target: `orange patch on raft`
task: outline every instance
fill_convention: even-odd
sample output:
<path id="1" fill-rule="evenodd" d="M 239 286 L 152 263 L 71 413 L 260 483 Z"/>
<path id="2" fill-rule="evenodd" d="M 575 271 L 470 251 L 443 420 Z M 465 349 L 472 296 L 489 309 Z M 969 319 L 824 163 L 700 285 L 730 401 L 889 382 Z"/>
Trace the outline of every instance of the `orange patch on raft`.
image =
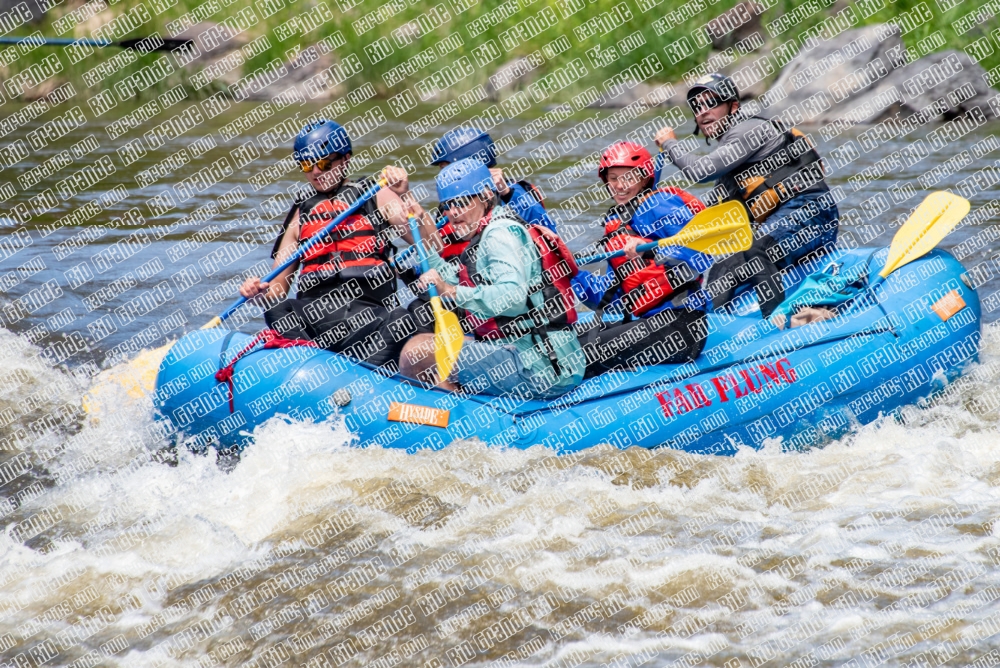
<path id="1" fill-rule="evenodd" d="M 952 290 L 932 305 L 931 308 L 944 322 L 967 306 L 965 302 L 960 295 L 957 290 Z"/>
<path id="2" fill-rule="evenodd" d="M 388 420 L 402 422 L 420 424 L 442 428 L 446 428 L 449 423 L 450 411 L 424 406 L 405 403 L 391 402 L 389 407 Z"/>

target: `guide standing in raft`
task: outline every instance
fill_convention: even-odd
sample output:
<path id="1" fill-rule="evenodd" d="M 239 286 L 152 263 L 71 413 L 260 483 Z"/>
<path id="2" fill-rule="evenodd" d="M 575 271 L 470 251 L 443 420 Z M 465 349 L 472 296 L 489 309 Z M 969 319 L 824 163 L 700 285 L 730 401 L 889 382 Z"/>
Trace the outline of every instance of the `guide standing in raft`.
<path id="1" fill-rule="evenodd" d="M 265 312 L 266 325 L 288 338 L 310 340 L 323 348 L 380 366 L 397 360 L 405 341 L 417 331 L 407 310 L 386 307 L 393 302 L 397 275 L 391 263 L 392 238 L 402 237 L 410 241 L 406 209 L 398 195 L 388 188 L 384 188 L 336 227 L 299 261 L 268 284 L 255 277 L 245 280 L 239 293 L 246 298 L 265 298 L 276 303 Z M 320 120 L 305 126 L 295 139 L 294 156 L 316 193 L 293 204 L 272 252 L 276 265 L 317 233 L 373 185 L 371 181 L 353 182 L 346 178 L 352 150 L 351 140 L 342 126 L 332 120 Z M 299 271 L 297 299 L 286 299 L 294 272 Z M 387 167 L 385 173 L 390 182 L 397 180 L 402 169 Z M 437 237 L 432 224 L 421 230 L 427 239 Z"/>

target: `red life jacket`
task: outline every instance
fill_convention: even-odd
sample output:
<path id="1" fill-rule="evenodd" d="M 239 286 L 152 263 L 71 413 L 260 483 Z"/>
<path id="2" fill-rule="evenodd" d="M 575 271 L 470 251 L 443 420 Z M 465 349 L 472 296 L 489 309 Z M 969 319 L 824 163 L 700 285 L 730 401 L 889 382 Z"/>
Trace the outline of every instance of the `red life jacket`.
<path id="1" fill-rule="evenodd" d="M 391 247 L 380 234 L 389 226 L 372 199 L 326 234 L 321 241 L 310 248 L 300 261 L 300 281 L 309 291 L 318 286 L 328 287 L 354 280 L 363 292 L 359 298 L 381 303 L 395 293 L 395 272 L 390 263 Z M 302 246 L 345 210 L 367 189 L 361 183 L 345 182 L 333 193 L 319 193 L 298 204 L 300 230 L 298 244 Z"/>
<path id="2" fill-rule="evenodd" d="M 577 322 L 576 299 L 570 281 L 579 271 L 573 255 L 558 235 L 542 226 L 529 224 L 517 217 L 518 222 L 526 227 L 541 261 L 541 284 L 530 287 L 527 301 L 528 313 L 520 316 L 497 316 L 483 320 L 466 310 L 465 317 L 478 340 L 488 339 L 513 338 L 530 332 L 541 334 L 549 357 L 554 357 L 544 333 L 548 330 L 569 328 Z M 473 287 L 489 283 L 479 273 L 476 267 L 477 250 L 482 238 L 483 232 L 490 222 L 492 215 L 491 211 L 480 223 L 478 229 L 459 257 L 459 285 Z M 535 308 L 530 296 L 539 293 L 543 296 L 543 306 Z"/>
<path id="3" fill-rule="evenodd" d="M 438 230 L 444 244 L 439 254 L 443 259 L 450 260 L 457 258 L 465 251 L 470 242 L 462 240 L 457 234 L 449 220 Z"/>
<path id="4" fill-rule="evenodd" d="M 624 293 L 623 301 L 634 316 L 640 316 L 672 299 L 682 291 L 696 287 L 688 277 L 679 276 L 666 265 L 657 264 L 654 253 L 650 252 L 631 260 L 625 257 L 608 259 Z M 676 187 L 666 187 L 655 191 L 647 191 L 626 204 L 613 206 L 606 215 L 605 232 L 601 242 L 607 252 L 624 248 L 631 239 L 644 244 L 655 240 L 640 235 L 629 223 L 623 223 L 622 219 L 630 221 L 643 202 L 655 192 L 664 192 L 679 197 L 693 215 L 705 209 L 705 205 L 695 196 Z"/>

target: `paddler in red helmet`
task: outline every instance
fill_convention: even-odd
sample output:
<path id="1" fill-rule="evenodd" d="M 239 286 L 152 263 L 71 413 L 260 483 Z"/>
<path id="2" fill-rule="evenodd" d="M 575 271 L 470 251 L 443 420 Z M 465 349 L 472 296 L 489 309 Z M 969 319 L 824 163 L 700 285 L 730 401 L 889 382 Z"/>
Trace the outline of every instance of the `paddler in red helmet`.
<path id="1" fill-rule="evenodd" d="M 706 335 L 704 317 L 707 301 L 700 288 L 699 275 L 712 260 L 687 248 L 667 247 L 664 252 L 636 253 L 637 245 L 666 238 L 679 232 L 695 214 L 705 208 L 698 198 L 676 187 L 655 188 L 653 159 L 645 148 L 632 142 L 615 142 L 601 154 L 598 173 L 614 203 L 604 216 L 604 236 L 599 243 L 605 251 L 625 250 L 625 256 L 610 260 L 609 280 L 599 298 L 584 302 L 598 311 L 593 328 L 580 336 L 588 361 L 588 374 L 593 375 L 610 369 L 656 364 L 682 363 L 695 358 L 703 348 Z M 606 310 L 622 312 L 624 321 L 618 324 L 604 323 L 602 316 Z"/>

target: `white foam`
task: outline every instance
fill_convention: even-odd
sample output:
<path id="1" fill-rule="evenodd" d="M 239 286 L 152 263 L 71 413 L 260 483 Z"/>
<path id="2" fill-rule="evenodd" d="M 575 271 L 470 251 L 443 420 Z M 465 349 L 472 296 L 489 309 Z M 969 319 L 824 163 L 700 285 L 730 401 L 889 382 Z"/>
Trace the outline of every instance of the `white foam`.
<path id="1" fill-rule="evenodd" d="M 431 646 L 404 663 L 435 657 L 516 610 L 549 595 L 558 608 L 533 620 L 531 628 L 547 639 L 545 648 L 523 659 L 527 663 L 581 656 L 585 664 L 613 661 L 618 655 L 724 663 L 720 657 L 747 657 L 773 647 L 778 664 L 813 654 L 819 660 L 839 664 L 902 632 L 951 614 L 962 620 L 952 639 L 968 637 L 996 603 L 976 605 L 971 596 L 999 582 L 996 517 L 1000 514 L 1000 443 L 995 412 L 974 410 L 973 400 L 1000 381 L 1000 338 L 990 329 L 984 339 L 983 364 L 927 410 L 908 414 L 906 425 L 886 420 L 818 450 L 786 454 L 777 443 L 761 451 L 742 450 L 733 458 L 685 457 L 669 451 L 646 457 L 603 448 L 559 460 L 548 450 L 492 450 L 474 441 L 411 456 L 400 450 L 351 448 L 352 437 L 340 423 L 295 423 L 278 419 L 261 426 L 240 464 L 227 474 L 209 457 L 181 452 L 174 467 L 148 459 L 153 422 L 147 400 L 125 406 L 123 426 L 90 425 L 51 434 L 28 447 L 27 453 L 57 481 L 3 519 L 17 523 L 57 511 L 56 522 L 31 540 L 0 539 L 0 601 L 0 625 L 23 647 L 51 638 L 106 606 L 112 613 L 111 625 L 76 643 L 89 652 L 123 634 L 134 647 L 113 660 L 123 665 L 149 665 L 155 655 L 193 666 L 204 652 L 240 636 L 246 643 L 245 661 L 293 631 L 316 630 L 323 620 L 392 584 L 400 599 L 335 637 L 338 642 L 407 604 L 419 621 L 400 635 L 400 642 L 423 634 Z M 381 546 L 364 549 L 349 564 L 379 557 L 386 570 L 369 585 L 301 622 L 278 627 L 261 643 L 253 642 L 247 629 L 278 609 L 266 604 L 240 620 L 232 615 L 234 596 L 252 591 L 265 579 L 251 577 L 224 596 L 221 579 L 243 568 L 272 577 L 290 567 L 314 564 L 367 534 Z M 0 365 L 29 370 L 33 387 L 54 385 L 50 407 L 80 400 L 81 390 L 66 373 L 43 364 L 23 342 Z M 416 600 L 475 567 L 494 568 L 488 578 L 438 613 L 424 617 Z M 443 640 L 434 625 L 509 586 L 515 596 Z M 155 649 L 198 620 L 216 620 L 225 605 L 230 625 L 185 651 Z M 952 574 L 955 594 L 883 614 L 884 605 L 930 591 L 932 582 Z M 76 596 L 97 596 L 23 638 L 17 629 Z M 308 532 L 347 509 L 359 524 L 316 543 Z M 612 614 L 584 621 L 554 641 L 548 631 L 589 605 Z M 178 618 L 140 640 L 138 630 L 172 609 Z M 646 612 L 650 622 L 634 636 L 622 636 L 617 628 Z M 480 656 L 495 658 L 528 642 L 520 635 Z M 972 660 L 996 642 L 988 636 L 969 640 Z M 919 644 L 901 649 L 890 662 L 902 663 L 923 650 Z M 372 648 L 359 651 L 348 666 L 379 656 Z M 207 585 L 215 593 L 210 602 L 198 603 L 196 592 Z M 281 605 L 304 598 L 305 587 L 293 590 Z M 406 584 L 423 567 L 428 568 L 417 587 Z M 140 601 L 135 610 L 120 605 L 128 595 Z M 855 640 L 850 634 L 867 623 L 871 628 Z M 344 574 L 341 570 L 323 577 L 323 585 Z M 195 600 L 188 612 L 173 606 Z M 402 550 L 417 553 L 404 563 Z"/>

